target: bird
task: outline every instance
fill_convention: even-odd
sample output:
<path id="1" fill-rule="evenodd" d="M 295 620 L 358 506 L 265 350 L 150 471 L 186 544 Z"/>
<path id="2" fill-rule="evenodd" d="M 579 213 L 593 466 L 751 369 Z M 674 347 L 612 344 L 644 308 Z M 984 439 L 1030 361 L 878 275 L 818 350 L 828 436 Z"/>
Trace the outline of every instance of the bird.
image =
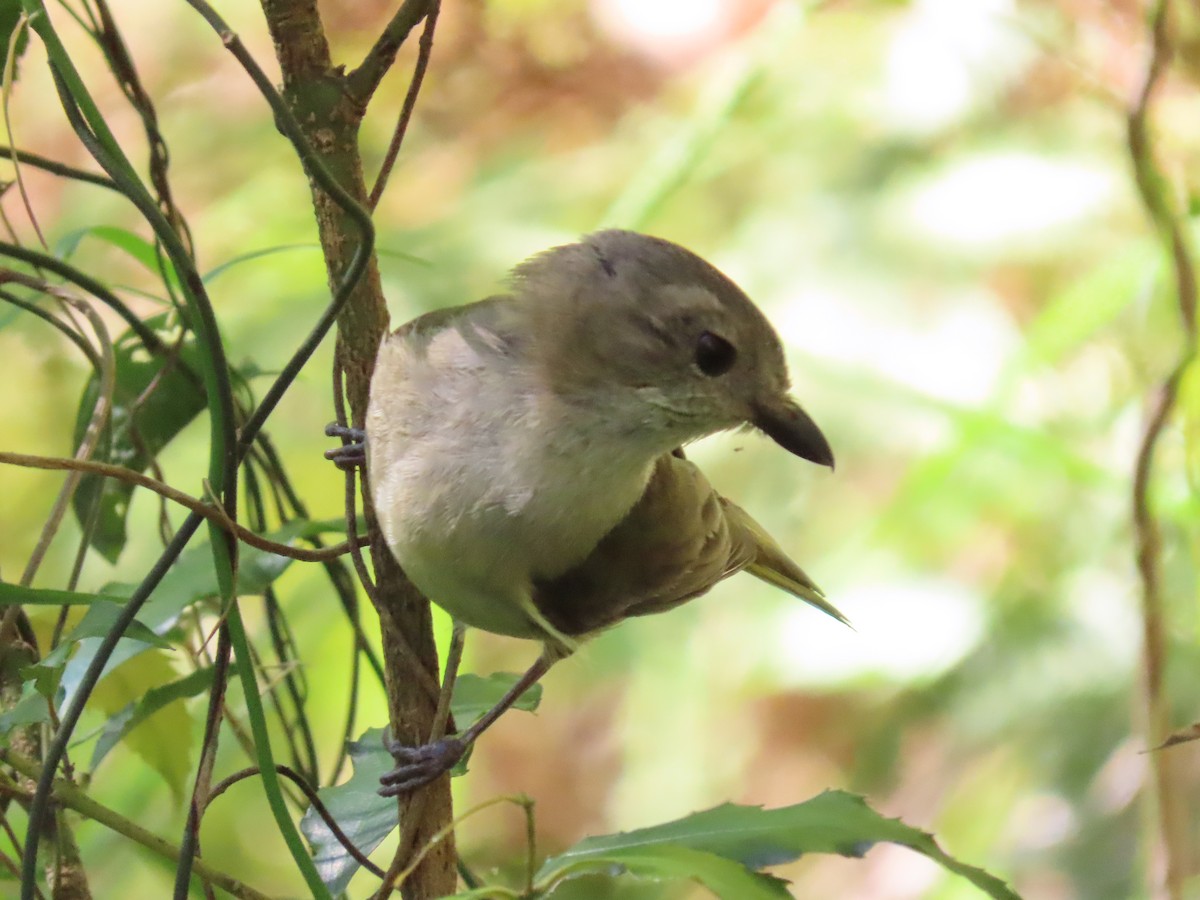
<path id="1" fill-rule="evenodd" d="M 365 457 L 366 480 L 385 541 L 409 579 L 459 625 L 541 642 L 542 654 L 502 701 L 464 732 L 418 747 L 390 744 L 397 768 L 383 776 L 380 792 L 388 797 L 418 789 L 452 767 L 486 728 L 555 662 L 573 653 L 583 641 L 631 617 L 661 613 L 702 595 L 723 579 L 743 570 L 800 598 L 843 623 L 849 623 L 809 577 L 746 511 L 717 492 L 682 448 L 699 438 L 735 428 L 756 429 L 796 456 L 833 469 L 834 455 L 822 431 L 793 398 L 781 340 L 765 316 L 733 281 L 698 255 L 666 239 L 614 228 L 541 252 L 513 268 L 506 293 L 423 315 L 382 338 L 372 377 L 364 430 L 331 430 L 355 442 L 326 454 L 342 464 Z"/>

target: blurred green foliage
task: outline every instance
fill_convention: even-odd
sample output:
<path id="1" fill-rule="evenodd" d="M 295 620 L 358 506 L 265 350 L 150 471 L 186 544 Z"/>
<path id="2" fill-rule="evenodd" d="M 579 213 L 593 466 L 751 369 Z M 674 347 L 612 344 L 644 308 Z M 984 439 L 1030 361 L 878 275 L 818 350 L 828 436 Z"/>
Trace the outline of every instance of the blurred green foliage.
<path id="1" fill-rule="evenodd" d="M 1173 364 L 1182 342 L 1169 273 L 1131 185 L 1123 115 L 1144 66 L 1139 5 L 1001 0 L 825 3 L 805 16 L 798 2 L 671 5 L 676 25 L 716 7 L 727 17 L 680 40 L 617 24 L 634 3 L 447 2 L 410 138 L 375 219 L 394 321 L 497 291 L 503 271 L 530 253 L 600 226 L 634 227 L 684 243 L 719 264 L 767 309 L 789 346 L 797 394 L 835 445 L 837 474 L 807 470 L 753 435 L 722 435 L 695 450 L 716 485 L 761 518 L 855 623 L 851 632 L 742 577 L 683 609 L 608 632 L 550 675 L 537 718 L 514 713 L 483 740 L 459 789 L 465 801 L 521 790 L 535 797 L 539 850 L 561 850 L 585 834 L 642 827 L 725 801 L 783 807 L 832 787 L 867 793 L 875 808 L 933 833 L 950 853 L 1004 877 L 1028 898 L 1114 900 L 1143 897 L 1152 855 L 1140 678 L 1141 621 L 1130 524 L 1130 478 L 1146 400 Z M 293 250 L 241 260 L 211 285 L 232 362 L 265 373 L 281 364 L 328 298 L 304 177 L 251 87 L 184 3 L 112 4 L 160 110 L 179 204 L 188 212 L 205 269 L 276 246 Z M 1159 450 L 1152 505 L 1163 521 L 1169 623 L 1168 684 L 1179 729 L 1200 718 L 1197 640 L 1197 398 L 1194 376 Z M 3 311 L 0 346 L 14 390 L 0 392 L 4 450 L 67 455 L 89 371 L 42 322 Z M 308 678 L 317 749 L 327 770 L 340 748 L 352 637 L 322 579 L 296 564 L 277 581 Z M 858 863 L 811 857 L 776 869 L 798 896 L 947 900 L 978 895 L 904 849 L 880 847 Z M 283 895 L 301 890 L 254 782 L 236 785 L 205 814 L 204 857 Z M 285 400 L 270 429 L 316 519 L 340 516 L 342 481 L 320 457 L 329 418 L 328 346 Z M 128 227 L 136 220 L 116 195 L 25 171 L 32 206 L 51 241 L 98 226 Z M 11 101 L 12 143 L 80 165 L 87 159 L 61 120 L 35 41 Z M 156 771 L 130 762 L 131 746 L 114 746 L 91 791 L 157 833 L 178 835 L 183 817 Z M 22 569 L 60 481 L 55 474 L 0 468 L 0 572 Z M 1181 185 L 1198 163 L 1196 67 L 1185 59 L 1154 107 L 1156 152 Z M 86 821 L 77 832 L 93 881 L 108 896 L 162 896 L 173 877 L 170 866 L 131 866 L 124 840 Z M 459 847 L 472 865 L 519 875 L 524 830 L 514 813 L 491 810 L 462 824 Z M 109 243 L 83 240 L 74 256 L 146 314 L 153 285 L 139 263 Z M 337 59 L 352 64 L 370 44 L 379 16 L 364 7 L 324 5 Z M 207 425 L 193 421 L 160 457 L 167 478 L 200 495 Z M 154 542 L 137 541 L 111 563 L 90 556 L 81 587 L 133 580 L 155 558 Z M 482 673 L 524 666 L 533 649 L 505 639 L 471 635 L 467 666 Z M 405 84 L 395 75 L 363 135 L 369 165 L 381 157 Z M 566 884 L 555 897 L 703 896 L 631 880 L 619 888 Z M 262 61 L 271 56 L 254 4 L 225 3 L 223 12 Z M 156 534 L 158 503 L 138 492 L 128 510 L 128 533 Z M 74 549 L 67 534 L 54 545 L 38 584 L 60 588 Z M 97 71 L 97 87 L 123 136 L 138 142 L 113 86 Z M 385 703 L 372 684 L 358 700 L 363 727 L 385 723 Z M 1200 803 L 1194 744 L 1178 746 L 1190 807 Z M 171 728 L 198 743 L 204 706 L 197 699 Z M 236 740 L 222 741 L 219 776 L 245 764 Z M 11 191 L 4 208 L 22 236 L 30 226 Z M 164 683 L 184 674 L 179 660 L 155 656 Z M 1175 42 L 1193 47 L 1196 24 L 1180 16 Z M 39 633 L 50 634 L 54 612 L 33 611 Z M 364 897 L 371 881 L 360 874 L 349 894 Z"/>

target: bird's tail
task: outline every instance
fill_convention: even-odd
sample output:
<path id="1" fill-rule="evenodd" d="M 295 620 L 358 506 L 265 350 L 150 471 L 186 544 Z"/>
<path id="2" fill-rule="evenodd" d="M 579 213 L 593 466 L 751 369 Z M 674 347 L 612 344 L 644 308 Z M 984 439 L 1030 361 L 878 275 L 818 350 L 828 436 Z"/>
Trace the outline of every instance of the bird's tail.
<path id="1" fill-rule="evenodd" d="M 749 536 L 753 547 L 753 558 L 745 567 L 745 571 L 794 595 L 846 625 L 852 627 L 848 619 L 827 599 L 822 591 L 802 569 L 788 557 L 766 530 L 747 513 L 735 504 L 725 501 L 726 513 L 733 526 Z"/>

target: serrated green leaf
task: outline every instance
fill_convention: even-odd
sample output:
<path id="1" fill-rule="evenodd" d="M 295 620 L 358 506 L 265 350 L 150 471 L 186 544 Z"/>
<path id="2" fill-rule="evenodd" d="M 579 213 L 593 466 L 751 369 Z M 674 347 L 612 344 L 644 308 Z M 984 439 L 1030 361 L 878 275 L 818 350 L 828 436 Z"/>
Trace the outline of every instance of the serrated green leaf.
<path id="1" fill-rule="evenodd" d="M 327 810 L 353 844 L 364 854 L 369 855 L 398 824 L 396 800 L 379 796 L 379 778 L 394 766 L 393 759 L 384 747 L 385 733 L 383 729 L 374 728 L 366 731 L 357 741 L 350 743 L 348 748 L 353 767 L 352 777 L 343 784 L 321 790 L 319 795 Z M 346 851 L 320 816 L 311 807 L 300 821 L 301 830 L 313 847 L 314 859 L 323 882 L 335 896 L 343 891 L 359 868 L 359 863 Z"/>
<path id="2" fill-rule="evenodd" d="M 96 459 L 143 472 L 155 456 L 205 408 L 205 395 L 199 380 L 180 363 L 197 370 L 200 352 L 194 338 L 185 339 L 173 357 L 150 356 L 135 335 L 127 333 L 114 346 L 115 386 L 110 423 L 97 449 Z M 81 479 L 71 505 L 82 527 L 87 525 L 94 504 L 100 504 L 90 537 L 91 545 L 111 562 L 115 562 L 126 542 L 126 518 L 134 487 L 125 481 L 88 474 Z M 78 447 L 93 413 L 100 386 L 95 372 L 83 390 L 76 418 L 75 442 Z M 153 328 L 162 328 L 166 323 L 165 313 L 146 322 Z"/>
<path id="3" fill-rule="evenodd" d="M 898 820 L 883 817 L 870 808 L 862 797 L 839 791 L 827 791 L 806 802 L 775 810 L 727 804 L 671 822 L 635 831 L 585 839 L 562 854 L 546 860 L 535 880 L 542 886 L 558 879 L 563 871 L 574 870 L 580 862 L 635 850 L 647 852 L 667 846 L 679 846 L 723 857 L 753 869 L 788 862 L 805 853 L 831 853 L 860 858 L 877 842 L 885 841 L 906 846 L 934 860 L 947 869 L 962 876 L 996 900 L 1021 900 L 1004 882 L 981 869 L 961 863 L 942 851 L 931 836 Z"/>
<path id="4" fill-rule="evenodd" d="M 556 872 L 554 882 L 588 873 L 610 870 L 615 867 L 644 878 L 698 881 L 720 898 L 737 898 L 741 900 L 790 900 L 791 896 L 783 880 L 756 872 L 737 862 L 718 855 L 673 844 L 650 847 L 631 846 L 577 860 Z"/>

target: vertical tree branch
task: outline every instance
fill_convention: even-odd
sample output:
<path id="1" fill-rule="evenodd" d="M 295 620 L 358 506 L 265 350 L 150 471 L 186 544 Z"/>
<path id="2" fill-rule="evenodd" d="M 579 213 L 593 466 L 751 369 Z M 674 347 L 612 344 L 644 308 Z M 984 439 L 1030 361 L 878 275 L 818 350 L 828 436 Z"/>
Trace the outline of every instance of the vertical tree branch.
<path id="1" fill-rule="evenodd" d="M 1171 188 L 1155 161 L 1148 123 L 1150 102 L 1172 59 L 1169 32 L 1171 8 L 1170 0 L 1156 0 L 1150 12 L 1151 47 L 1145 74 L 1127 117 L 1128 145 L 1139 195 L 1171 262 L 1184 342 L 1176 363 L 1150 400 L 1147 421 L 1136 460 L 1132 497 L 1132 511 L 1137 565 L 1142 591 L 1143 651 L 1143 681 L 1148 746 L 1160 746 L 1170 734 L 1170 704 L 1164 677 L 1168 653 L 1162 579 L 1162 540 L 1159 525 L 1150 507 L 1149 493 L 1155 449 L 1176 405 L 1180 383 L 1196 354 L 1196 277 L 1188 227 L 1180 213 Z M 1153 786 L 1166 895 L 1175 900 L 1183 897 L 1184 880 L 1190 868 L 1189 825 L 1177 770 L 1178 756 L 1167 749 L 1152 753 Z"/>
<path id="2" fill-rule="evenodd" d="M 366 207 L 368 198 L 358 146 L 358 132 L 370 94 L 352 91 L 345 76 L 333 65 L 315 0 L 261 0 L 283 75 L 283 94 L 318 155 L 342 187 Z M 369 495 L 363 494 L 364 510 L 376 580 L 372 598 L 381 620 L 390 716 L 394 736 L 405 743 L 422 744 L 431 731 L 436 706 L 426 689 L 430 677 L 437 678 L 438 662 L 428 601 L 407 580 L 383 540 Z M 376 350 L 389 324 L 376 260 L 372 256 L 364 277 L 358 282 L 338 318 L 338 359 L 343 368 L 351 423 L 361 426 L 364 421 Z M 314 182 L 311 192 L 331 286 L 339 281 L 355 248 L 353 225 L 345 210 Z M 448 778 L 442 778 L 410 800 L 401 801 L 401 816 L 419 848 L 451 823 L 452 813 Z M 456 887 L 455 846 L 451 836 L 429 853 L 404 888 L 405 897 L 428 898 L 452 893 Z M 398 853 L 411 853 L 413 848 L 400 847 Z"/>

